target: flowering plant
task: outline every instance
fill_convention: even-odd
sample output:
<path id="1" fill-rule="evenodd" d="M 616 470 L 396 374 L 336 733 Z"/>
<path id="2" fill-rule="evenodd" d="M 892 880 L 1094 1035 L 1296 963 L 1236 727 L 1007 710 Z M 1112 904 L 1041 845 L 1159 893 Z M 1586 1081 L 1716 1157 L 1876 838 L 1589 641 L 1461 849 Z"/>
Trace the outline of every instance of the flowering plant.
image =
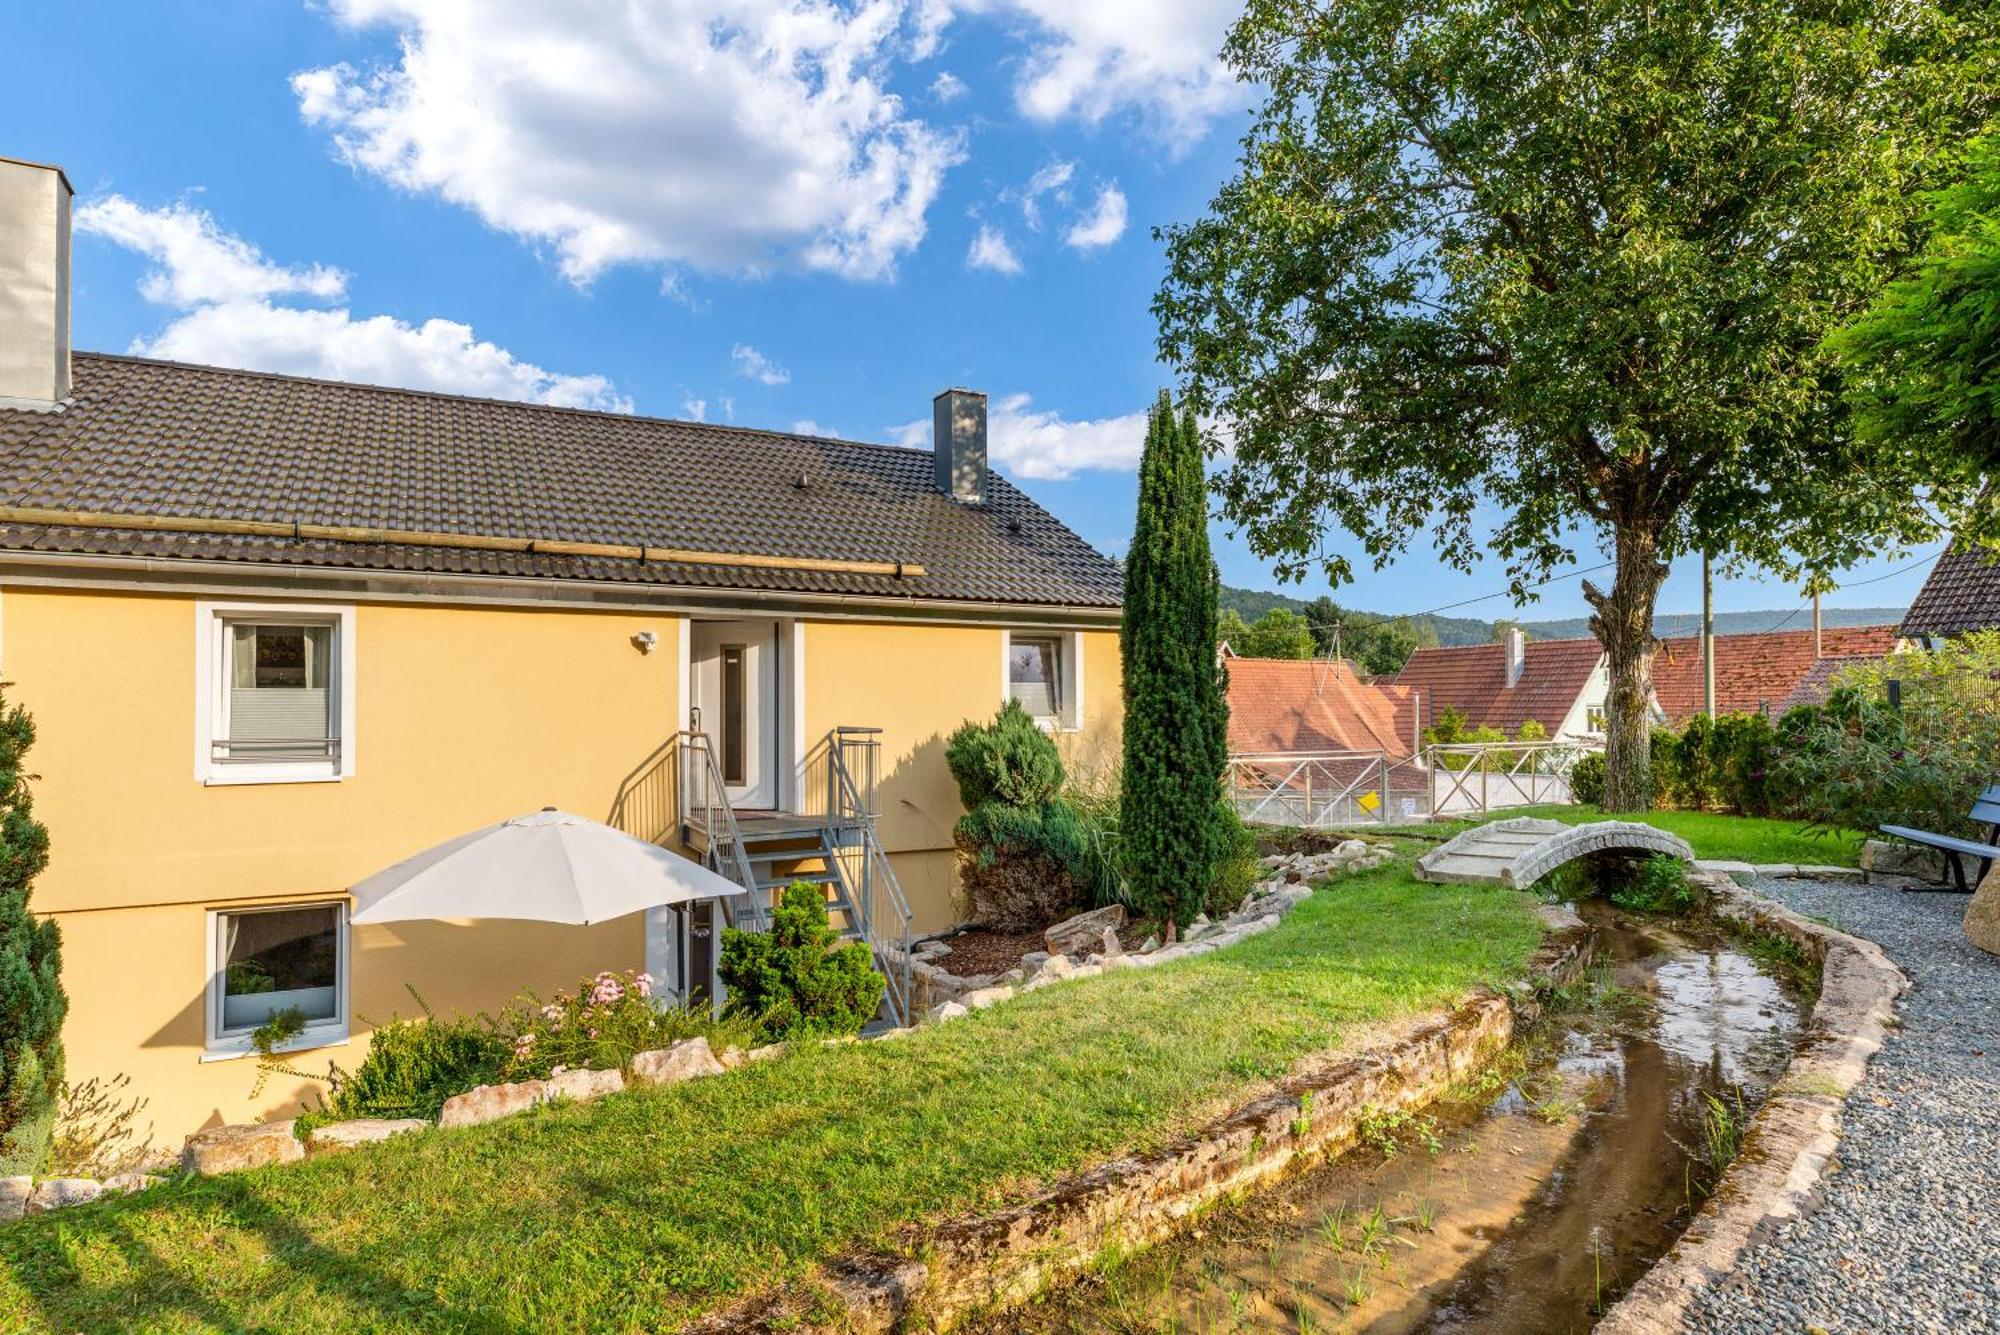
<path id="1" fill-rule="evenodd" d="M 704 1007 L 664 1006 L 652 999 L 654 983 L 647 973 L 604 971 L 546 999 L 526 991 L 501 1016 L 497 1028 L 508 1037 L 510 1048 L 503 1072 L 505 1079 L 541 1078 L 572 1069 L 626 1069 L 637 1054 L 705 1034 L 718 1049 L 746 1037 L 744 1025 L 715 1022 Z"/>

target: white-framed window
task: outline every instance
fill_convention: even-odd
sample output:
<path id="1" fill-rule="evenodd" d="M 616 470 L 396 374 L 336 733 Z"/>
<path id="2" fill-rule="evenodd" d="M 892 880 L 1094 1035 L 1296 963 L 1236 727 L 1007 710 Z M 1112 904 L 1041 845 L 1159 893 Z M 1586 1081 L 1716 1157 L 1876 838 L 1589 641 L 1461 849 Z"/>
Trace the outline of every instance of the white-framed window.
<path id="1" fill-rule="evenodd" d="M 348 929 L 346 905 L 340 901 L 211 911 L 208 915 L 210 976 L 207 1001 L 206 1044 L 209 1055 L 226 1056 L 250 1052 L 252 1032 L 283 1013 L 295 1011 L 302 1025 L 298 1034 L 283 1046 L 290 1050 L 344 1041 L 348 1035 Z"/>
<path id="2" fill-rule="evenodd" d="M 1026 711 L 1047 729 L 1073 731 L 1082 728 L 1082 646 L 1079 632 L 1022 630 L 1003 634 L 1003 697 L 1018 700 Z"/>
<path id="3" fill-rule="evenodd" d="M 1606 711 L 1606 706 L 1602 703 L 1586 705 L 1586 732 L 1593 734 L 1606 732 L 1608 723 Z"/>
<path id="4" fill-rule="evenodd" d="M 210 784 L 335 780 L 353 774 L 355 749 L 354 666 L 354 609 L 350 606 L 232 603 L 197 604 L 197 779 Z"/>

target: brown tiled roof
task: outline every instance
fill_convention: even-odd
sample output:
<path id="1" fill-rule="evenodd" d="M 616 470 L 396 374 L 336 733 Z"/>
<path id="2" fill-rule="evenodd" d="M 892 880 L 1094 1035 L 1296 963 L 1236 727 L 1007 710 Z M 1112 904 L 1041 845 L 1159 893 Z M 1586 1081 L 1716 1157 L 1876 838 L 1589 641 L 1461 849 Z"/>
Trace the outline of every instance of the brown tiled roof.
<path id="1" fill-rule="evenodd" d="M 784 557 L 915 564 L 926 572 L 915 577 L 331 541 L 0 523 L 0 549 L 302 566 L 1057 606 L 1115 608 L 1122 599 L 1118 567 L 998 475 L 983 506 L 965 507 L 935 490 L 930 451 L 91 354 L 73 357 L 74 403 L 60 414 L 0 410 L 0 505 L 75 511 L 352 526 Z"/>
<path id="2" fill-rule="evenodd" d="M 1716 636 L 1716 704 L 1718 713 L 1758 712 L 1768 706 L 1775 715 L 1814 666 L 1813 634 L 1810 629 Z M 1653 693 L 1670 726 L 1678 727 L 1703 708 L 1703 676 L 1699 636 L 1664 640 L 1655 655 L 1652 670 Z M 1879 657 L 1893 651 L 1898 638 L 1898 627 L 1886 625 L 1827 629 L 1822 632 L 1822 653 L 1829 657 Z"/>
<path id="3" fill-rule="evenodd" d="M 1905 616 L 1900 628 L 1904 636 L 1949 637 L 1980 629 L 2000 628 L 2000 553 L 1960 545 L 1940 556 Z"/>
<path id="4" fill-rule="evenodd" d="M 1415 729 L 1415 699 L 1407 688 L 1362 682 L 1346 662 L 1233 658 L 1229 660 L 1229 746 L 1234 754 L 1345 751 L 1386 751 L 1392 758 L 1412 754 Z"/>
<path id="5" fill-rule="evenodd" d="M 1773 718 L 1796 706 L 1824 704 L 1831 691 L 1836 677 L 1846 669 L 1863 664 L 1881 663 L 1883 656 L 1867 654 L 1849 654 L 1823 657 L 1815 660 L 1784 700 L 1772 708 Z"/>
<path id="6" fill-rule="evenodd" d="M 1473 726 L 1489 726 L 1514 736 L 1523 722 L 1533 719 L 1554 738 L 1598 665 L 1602 652 L 1595 639 L 1531 640 L 1524 645 L 1523 673 L 1513 688 L 1506 685 L 1505 643 L 1419 648 L 1391 682 L 1418 689 L 1423 726 L 1430 727 L 1447 707 L 1462 711 Z"/>

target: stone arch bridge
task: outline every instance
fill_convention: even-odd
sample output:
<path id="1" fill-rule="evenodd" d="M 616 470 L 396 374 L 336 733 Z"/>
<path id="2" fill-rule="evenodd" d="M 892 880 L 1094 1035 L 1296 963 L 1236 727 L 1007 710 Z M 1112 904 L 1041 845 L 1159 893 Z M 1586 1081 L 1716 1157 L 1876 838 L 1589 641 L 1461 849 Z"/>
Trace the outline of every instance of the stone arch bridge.
<path id="1" fill-rule="evenodd" d="M 1693 848 L 1681 837 L 1641 822 L 1603 821 L 1572 825 L 1546 819 L 1522 817 L 1498 821 L 1466 830 L 1417 860 L 1415 874 L 1419 880 L 1438 883 L 1495 884 L 1525 889 L 1559 866 L 1586 855 L 1604 853 L 1666 854 L 1693 863 Z"/>

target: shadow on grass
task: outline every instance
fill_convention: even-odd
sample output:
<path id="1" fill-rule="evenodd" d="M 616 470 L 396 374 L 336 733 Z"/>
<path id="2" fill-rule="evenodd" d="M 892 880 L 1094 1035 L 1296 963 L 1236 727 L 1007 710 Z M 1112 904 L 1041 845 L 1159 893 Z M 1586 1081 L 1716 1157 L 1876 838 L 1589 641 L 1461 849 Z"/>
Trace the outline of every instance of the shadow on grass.
<path id="1" fill-rule="evenodd" d="M 148 1217 L 174 1210 L 184 1229 L 190 1195 L 211 1196 L 194 1227 L 207 1232 L 209 1246 L 220 1251 L 228 1234 L 262 1243 L 274 1287 L 294 1299 L 301 1280 L 349 1310 L 344 1330 L 446 1329 L 471 1335 L 510 1335 L 528 1329 L 486 1314 L 449 1306 L 432 1294 L 409 1290 L 394 1278 L 315 1240 L 290 1215 L 268 1203 L 251 1181 L 235 1180 L 156 1187 L 146 1198 L 109 1202 L 68 1215 L 60 1212 L 15 1224 L 0 1257 L 0 1329 L 71 1331 L 231 1331 L 286 1335 L 300 1327 L 281 1311 L 292 1302 L 276 1302 L 272 1318 L 249 1320 L 245 1312 L 258 1307 L 262 1286 L 235 1283 L 224 1293 L 201 1272 L 200 1249 L 181 1248 L 178 1262 L 162 1254 L 146 1225 Z M 18 1298 L 32 1303 L 32 1312 L 9 1308 Z"/>

